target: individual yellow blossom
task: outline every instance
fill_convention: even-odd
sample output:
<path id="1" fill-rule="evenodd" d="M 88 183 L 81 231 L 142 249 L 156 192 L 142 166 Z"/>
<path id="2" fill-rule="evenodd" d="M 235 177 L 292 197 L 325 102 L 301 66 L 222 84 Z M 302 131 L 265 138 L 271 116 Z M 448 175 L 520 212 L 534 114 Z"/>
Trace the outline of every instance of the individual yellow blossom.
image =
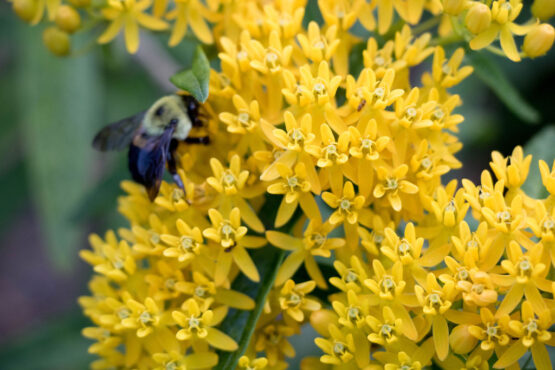
<path id="1" fill-rule="evenodd" d="M 162 20 L 145 13 L 145 11 L 152 5 L 152 0 L 127 0 L 123 1 L 115 0 L 108 0 L 109 7 L 103 9 L 102 14 L 104 18 L 111 22 L 107 29 L 101 34 L 97 40 L 101 44 L 109 43 L 115 38 L 122 28 L 124 28 L 126 46 L 129 53 L 135 53 L 139 47 L 139 26 L 158 31 L 164 30 L 168 28 L 168 24 Z"/>
<path id="2" fill-rule="evenodd" d="M 308 224 L 303 234 L 303 238 L 296 238 L 280 232 L 274 231 L 266 231 L 266 237 L 271 244 L 282 249 L 293 251 L 287 257 L 281 266 L 277 273 L 275 284 L 279 286 L 292 276 L 304 261 L 304 265 L 310 277 L 316 282 L 319 287 L 323 288 L 327 287 L 325 280 L 314 257 L 319 256 L 326 258 L 331 257 L 331 250 L 344 246 L 345 242 L 342 238 L 331 238 L 327 235 L 332 231 L 333 227 L 329 222 L 323 223 L 313 219 Z"/>
<path id="3" fill-rule="evenodd" d="M 166 370 L 168 369 L 183 370 L 205 368 L 213 367 L 217 364 L 218 358 L 215 353 L 207 352 L 203 352 L 185 355 L 182 354 L 176 351 L 172 351 L 169 353 L 153 353 L 152 358 L 159 366 L 152 369 L 156 370 Z"/>
<path id="4" fill-rule="evenodd" d="M 117 241 L 114 234 L 108 234 L 106 238 L 106 242 L 104 242 L 97 236 L 91 236 L 91 244 L 96 247 L 96 254 L 86 251 L 81 252 L 81 257 L 94 266 L 94 270 L 98 273 L 102 274 L 115 281 L 124 281 L 136 271 L 137 266 L 130 247 L 125 240 Z"/>
<path id="5" fill-rule="evenodd" d="M 347 363 L 351 361 L 356 353 L 356 348 L 352 334 L 343 334 L 335 325 L 331 324 L 329 330 L 332 336 L 332 340 L 326 340 L 322 338 L 316 338 L 315 341 L 316 345 L 322 349 L 326 354 L 319 359 L 325 364 L 330 364 L 339 365 L 343 363 Z"/>
<path id="6" fill-rule="evenodd" d="M 195 35 L 203 42 L 210 45 L 213 41 L 213 36 L 211 31 L 206 22 L 206 9 L 203 3 L 197 0 L 175 0 L 175 9 L 167 13 L 166 17 L 171 20 L 175 20 L 175 22 L 169 42 L 169 46 L 175 46 L 179 44 L 185 36 L 188 28 L 190 26 Z"/>
<path id="7" fill-rule="evenodd" d="M 337 32 L 337 26 L 335 25 L 330 26 L 326 31 L 324 35 L 321 34 L 321 30 L 317 23 L 312 21 L 308 26 L 307 35 L 300 33 L 297 37 L 299 43 L 306 57 L 310 59 L 314 63 L 318 63 L 324 60 L 329 61 L 339 45 L 340 41 L 336 36 Z"/>
<path id="8" fill-rule="evenodd" d="M 321 61 L 318 66 L 317 74 L 313 75 L 308 64 L 299 68 L 300 76 L 299 85 L 293 74 L 288 73 L 284 73 L 284 77 L 286 86 L 282 91 L 283 95 L 289 104 L 305 106 L 309 104 L 326 105 L 334 98 L 338 87 L 342 80 L 342 76 L 332 76 L 329 65 L 326 61 Z"/>
<path id="9" fill-rule="evenodd" d="M 368 341 L 384 346 L 388 346 L 395 342 L 399 339 L 400 331 L 402 320 L 396 317 L 389 307 L 385 306 L 383 309 L 383 321 L 378 320 L 377 318 L 371 315 L 367 316 L 366 319 L 367 323 L 373 332 L 368 335 Z"/>
<path id="10" fill-rule="evenodd" d="M 508 331 L 509 315 L 504 315 L 502 316 L 498 315 L 494 316 L 488 308 L 480 308 L 480 317 L 481 323 L 478 325 L 472 325 L 467 329 L 471 335 L 480 340 L 480 346 L 483 351 L 488 351 L 500 346 L 505 346 L 509 344 L 510 338 L 506 331 Z"/>
<path id="11" fill-rule="evenodd" d="M 266 240 L 260 237 L 246 236 L 247 228 L 240 225 L 240 212 L 237 207 L 230 211 L 229 219 L 224 219 L 221 213 L 214 209 L 210 209 L 208 213 L 213 227 L 204 229 L 203 234 L 206 238 L 211 240 L 221 246 L 217 259 L 215 275 L 216 285 L 226 280 L 233 261 L 241 271 L 253 281 L 259 281 L 260 278 L 257 269 L 245 248 L 256 248 L 261 247 L 266 244 Z"/>
<path id="12" fill-rule="evenodd" d="M 333 308 L 339 317 L 338 319 L 338 323 L 345 327 L 354 328 L 363 328 L 366 324 L 366 319 L 369 313 L 369 308 L 367 302 L 363 300 L 362 301 L 352 289 L 347 292 L 347 305 L 338 300 L 333 301 L 332 304 Z"/>
<path id="13" fill-rule="evenodd" d="M 281 354 L 282 354 L 288 357 L 295 357 L 295 349 L 287 339 L 289 337 L 295 334 L 296 330 L 292 325 L 286 324 L 282 321 L 278 321 L 276 322 L 272 322 L 258 329 L 253 341 L 256 352 L 265 351 L 269 365 L 272 366 L 276 365 Z"/>
<path id="14" fill-rule="evenodd" d="M 363 289 L 363 282 L 368 278 L 369 274 L 367 270 L 358 257 L 352 256 L 350 259 L 350 268 L 340 261 L 336 260 L 334 263 L 334 267 L 341 277 L 334 277 L 330 278 L 330 283 L 345 293 L 349 290 L 353 290 L 357 293 Z"/>
<path id="15" fill-rule="evenodd" d="M 247 51 L 249 54 L 251 67 L 253 68 L 262 74 L 275 74 L 280 72 L 281 68 L 285 68 L 289 66 L 290 61 L 293 49 L 291 45 L 283 47 L 280 40 L 277 30 L 270 33 L 269 40 L 269 45 L 267 49 L 259 42 L 253 39 L 247 46 Z"/>
<path id="16" fill-rule="evenodd" d="M 170 247 L 163 250 L 163 255 L 171 258 L 175 258 L 180 262 L 189 262 L 201 253 L 204 243 L 201 230 L 197 227 L 191 228 L 186 222 L 179 218 L 176 222 L 176 227 L 179 235 L 167 234 L 160 235 L 160 239 Z"/>
<path id="17" fill-rule="evenodd" d="M 161 323 L 161 310 L 153 299 L 148 296 L 143 304 L 133 299 L 126 300 L 126 304 L 130 312 L 128 317 L 122 319 L 121 324 L 124 327 L 130 329 L 137 329 L 136 333 L 139 338 L 144 337 L 152 333 L 154 329 Z"/>
<path id="18" fill-rule="evenodd" d="M 380 110 L 392 104 L 396 100 L 404 94 L 403 89 L 392 89 L 393 82 L 395 78 L 395 71 L 392 69 L 387 69 L 382 78 L 378 80 L 375 72 L 370 68 L 364 68 L 356 81 L 351 75 L 348 75 L 346 80 L 347 88 L 346 96 L 351 106 L 359 112 L 363 112 L 368 109 Z"/>
<path id="19" fill-rule="evenodd" d="M 378 167 L 377 171 L 377 175 L 379 182 L 375 187 L 373 191 L 373 196 L 376 198 L 381 198 L 385 196 L 393 209 L 398 212 L 402 210 L 402 201 L 401 194 L 414 194 L 418 192 L 418 187 L 411 182 L 404 179 L 408 171 L 408 166 L 404 164 L 396 168 L 389 170 L 384 167 Z"/>
<path id="20" fill-rule="evenodd" d="M 301 322 L 304 320 L 304 311 L 315 311 L 320 309 L 321 307 L 320 303 L 306 296 L 309 293 L 316 287 L 316 283 L 313 281 L 309 281 L 297 284 L 292 280 L 287 280 L 280 291 L 279 303 L 281 308 L 285 313 L 296 321 Z"/>
<path id="21" fill-rule="evenodd" d="M 486 29 L 476 35 L 470 42 L 470 47 L 474 50 L 482 49 L 488 46 L 499 36 L 501 46 L 506 56 L 514 62 L 521 60 L 512 34 L 520 35 L 524 35 L 531 30 L 531 26 L 525 26 L 519 25 L 514 22 L 520 13 L 523 7 L 521 0 L 495 0 L 491 6 L 491 14 L 492 22 Z"/>
<path id="22" fill-rule="evenodd" d="M 472 73 L 474 67 L 468 66 L 460 67 L 464 57 L 464 50 L 460 48 L 456 50 L 448 61 L 445 58 L 445 52 L 443 48 L 437 47 L 434 53 L 434 56 L 432 72 L 433 78 L 436 83 L 442 87 L 448 88 L 458 84 Z"/>
<path id="23" fill-rule="evenodd" d="M 246 295 L 240 292 L 223 287 L 217 287 L 213 281 L 198 271 L 193 272 L 193 277 L 192 281 L 178 281 L 174 282 L 174 289 L 177 291 L 190 296 L 202 305 L 208 300 L 212 300 L 216 303 L 239 309 L 248 310 L 253 309 L 255 305 L 254 301 Z"/>
<path id="24" fill-rule="evenodd" d="M 238 364 L 240 368 L 244 368 L 250 370 L 259 370 L 264 369 L 266 368 L 268 364 L 268 360 L 267 359 L 263 357 L 257 358 L 251 360 L 246 356 L 242 356 L 239 360 Z"/>
<path id="25" fill-rule="evenodd" d="M 510 314 L 515 307 L 519 304 L 524 295 L 536 312 L 540 312 L 548 309 L 538 289 L 546 291 L 550 290 L 549 283 L 544 279 L 547 272 L 546 266 L 542 260 L 543 246 L 539 244 L 525 254 L 522 253 L 521 247 L 516 241 L 511 241 L 507 249 L 507 253 L 510 259 L 501 260 L 501 266 L 506 272 L 510 274 L 508 285 L 510 289 L 505 296 L 497 311 L 499 315 L 506 314 Z"/>
<path id="26" fill-rule="evenodd" d="M 280 181 L 269 186 L 267 190 L 269 194 L 284 194 L 278 210 L 275 222 L 275 227 L 280 227 L 288 222 L 299 205 L 310 220 L 319 220 L 321 216 L 316 202 L 310 192 L 312 186 L 307 179 L 306 166 L 301 162 L 295 165 L 294 170 L 280 163 L 277 164 L 277 169 L 281 177 Z"/>
<path id="27" fill-rule="evenodd" d="M 521 357 L 530 349 L 534 363 L 539 370 L 547 370 L 552 368 L 550 357 L 544 343 L 550 340 L 552 336 L 548 329 L 551 325 L 550 311 L 546 310 L 539 312 L 536 316 L 529 302 L 523 302 L 521 312 L 521 316 L 520 320 L 511 320 L 508 324 L 512 334 L 519 339 L 512 343 L 508 349 L 501 355 L 493 367 L 497 369 L 505 368 L 515 362 Z"/>
<path id="28" fill-rule="evenodd" d="M 447 357 L 449 349 L 449 334 L 447 322 L 443 315 L 449 310 L 452 304 L 454 289 L 454 284 L 450 282 L 446 282 L 443 287 L 439 285 L 434 275 L 430 271 L 426 278 L 426 284 L 424 288 L 419 285 L 415 285 L 414 289 L 418 300 L 425 314 L 431 317 L 432 323 L 433 338 L 436 354 L 441 361 Z"/>
<path id="29" fill-rule="evenodd" d="M 517 146 L 510 157 L 505 158 L 497 151 L 492 152 L 492 161 L 490 165 L 494 173 L 498 180 L 503 180 L 505 185 L 509 188 L 518 188 L 523 184 L 527 177 L 532 157 L 531 155 L 524 157 L 522 147 Z"/>
<path id="30" fill-rule="evenodd" d="M 359 220 L 359 214 L 365 202 L 365 197 L 361 195 L 356 195 L 354 191 L 354 185 L 348 180 L 344 185 L 341 193 L 337 194 L 326 192 L 322 193 L 322 198 L 331 208 L 335 209 L 329 219 L 330 224 L 335 226 L 342 223 L 345 230 L 346 244 L 352 247 L 354 247 L 358 241 L 358 232 L 357 227 Z"/>
<path id="31" fill-rule="evenodd" d="M 177 340 L 186 340 L 197 339 L 205 341 L 214 347 L 226 351 L 233 351 L 237 349 L 237 343 L 229 336 L 217 329 L 212 327 L 214 314 L 213 311 L 204 309 L 193 299 L 189 299 L 183 303 L 182 311 L 172 311 L 172 317 L 181 328 L 176 335 Z"/>

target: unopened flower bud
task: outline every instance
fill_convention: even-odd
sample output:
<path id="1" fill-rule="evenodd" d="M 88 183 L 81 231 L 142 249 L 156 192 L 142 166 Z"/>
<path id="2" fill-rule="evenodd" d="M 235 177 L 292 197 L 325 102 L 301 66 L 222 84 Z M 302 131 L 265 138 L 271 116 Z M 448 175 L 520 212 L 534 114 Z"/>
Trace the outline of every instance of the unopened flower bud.
<path id="1" fill-rule="evenodd" d="M 91 2 L 91 0 L 69 0 L 69 3 L 76 7 L 84 7 L 88 6 Z"/>
<path id="2" fill-rule="evenodd" d="M 555 1 L 551 0 L 535 0 L 531 8 L 532 14 L 542 20 L 547 20 L 555 15 Z"/>
<path id="3" fill-rule="evenodd" d="M 320 335 L 325 336 L 330 336 L 328 328 L 330 323 L 337 323 L 337 316 L 332 310 L 322 309 L 317 311 L 312 312 L 310 318 L 310 322 L 312 326 Z"/>
<path id="4" fill-rule="evenodd" d="M 467 0 L 443 0 L 443 9 L 445 13 L 451 15 L 456 16 L 458 15 L 464 10 Z"/>
<path id="5" fill-rule="evenodd" d="M 554 42 L 555 36 L 555 31 L 554 27 L 549 24 L 545 23 L 539 25 L 531 30 L 526 36 L 524 40 L 523 46 L 523 50 L 527 56 L 533 58 L 541 56 L 547 53 L 552 46 Z"/>
<path id="6" fill-rule="evenodd" d="M 62 5 L 58 7 L 56 14 L 55 21 L 60 29 L 69 33 L 72 33 L 79 29 L 81 23 L 81 19 L 79 14 L 72 6 Z"/>
<path id="7" fill-rule="evenodd" d="M 467 14 L 465 18 L 465 24 L 468 30 L 469 30 L 474 34 L 478 34 L 489 28 L 491 21 L 491 10 L 485 4 L 481 3 L 475 3 L 470 9 Z"/>
<path id="8" fill-rule="evenodd" d="M 450 345 L 454 353 L 459 354 L 464 354 L 468 353 L 475 347 L 477 343 L 477 339 L 470 334 L 468 330 L 469 325 L 457 325 L 451 332 L 449 339 Z"/>
<path id="9" fill-rule="evenodd" d="M 14 11 L 22 20 L 26 22 L 30 22 L 34 17 L 36 13 L 38 4 L 36 0 L 14 0 L 12 5 Z"/>
<path id="10" fill-rule="evenodd" d="M 43 42 L 52 53 L 58 56 L 64 56 L 69 54 L 70 48 L 70 41 L 69 34 L 63 31 L 56 27 L 50 27 L 45 29 L 43 33 Z"/>

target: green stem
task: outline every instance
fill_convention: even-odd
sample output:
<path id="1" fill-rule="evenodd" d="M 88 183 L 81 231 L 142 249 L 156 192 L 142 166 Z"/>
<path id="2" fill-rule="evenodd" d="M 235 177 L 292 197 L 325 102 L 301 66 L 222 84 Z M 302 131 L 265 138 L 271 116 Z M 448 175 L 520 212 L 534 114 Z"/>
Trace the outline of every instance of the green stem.
<path id="1" fill-rule="evenodd" d="M 438 15 L 429 19 L 421 23 L 417 26 L 412 29 L 412 31 L 413 35 L 417 35 L 426 31 L 434 27 L 440 23 L 441 19 Z"/>

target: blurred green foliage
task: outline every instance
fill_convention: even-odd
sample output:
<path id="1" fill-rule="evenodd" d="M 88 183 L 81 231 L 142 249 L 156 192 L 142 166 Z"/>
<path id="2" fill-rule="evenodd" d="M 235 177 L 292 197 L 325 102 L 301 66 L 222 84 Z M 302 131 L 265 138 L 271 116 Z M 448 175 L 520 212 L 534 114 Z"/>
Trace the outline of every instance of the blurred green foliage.
<path id="1" fill-rule="evenodd" d="M 95 131 L 105 124 L 145 109 L 163 93 L 147 72 L 117 44 L 94 49 L 83 56 L 62 60 L 50 56 L 41 44 L 40 29 L 27 27 L 17 20 L 6 3 L 0 3 L 0 156 L 0 240 L 4 240 L 13 225 L 28 216 L 22 211 L 32 207 L 40 223 L 43 243 L 19 246 L 21 253 L 33 253 L 44 246 L 48 249 L 49 260 L 44 261 L 69 278 L 90 274 L 90 269 L 76 271 L 78 249 L 86 247 L 86 230 L 101 232 L 108 228 L 116 228 L 124 222 L 116 213 L 117 196 L 121 193 L 118 183 L 128 177 L 125 154 L 100 154 L 93 151 L 90 144 Z M 555 127 L 547 124 L 555 121 L 555 51 L 545 57 L 516 64 L 495 56 L 468 58 L 477 71 L 454 91 L 460 94 L 465 104 L 457 110 L 466 117 L 459 135 L 465 146 L 458 157 L 464 164 L 464 168 L 449 175 L 455 178 L 469 177 L 477 180 L 481 171 L 487 167 L 491 150 L 499 150 L 507 156 L 515 145 L 527 144 L 524 151 L 538 156 L 531 165 L 530 180 L 524 185 L 535 195 L 540 191 L 537 159 L 542 158 L 551 163 L 554 157 Z M 81 337 L 80 329 L 88 324 L 77 309 L 75 299 L 68 302 L 52 297 L 59 319 L 49 320 L 38 313 L 26 331 L 4 336 L 0 357 L 0 369 L 85 369 L 92 358 L 85 353 L 88 341 Z M 187 38 L 184 43 L 170 52 L 181 66 L 190 66 L 196 42 Z M 305 355 L 318 355 L 318 350 L 312 345 L 300 350 Z M 303 338 L 295 339 L 298 343 L 311 342 L 315 333 L 303 333 Z M 89 40 L 77 39 L 76 48 L 84 47 Z M 210 59 L 215 55 L 213 48 L 205 48 Z M 319 16 L 310 5 L 306 12 Z M 13 245 L 0 245 L 0 252 Z M 9 301 L 9 296 L 3 295 L 3 301 Z M 27 294 L 23 285 L 20 294 Z M 536 121 L 537 125 L 523 124 Z"/>

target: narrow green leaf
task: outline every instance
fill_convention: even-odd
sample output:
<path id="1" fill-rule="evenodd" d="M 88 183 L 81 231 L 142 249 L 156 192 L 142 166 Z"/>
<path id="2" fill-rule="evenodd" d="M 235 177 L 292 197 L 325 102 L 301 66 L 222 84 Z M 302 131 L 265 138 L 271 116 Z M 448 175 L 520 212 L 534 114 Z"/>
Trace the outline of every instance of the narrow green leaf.
<path id="1" fill-rule="evenodd" d="M 174 85 L 180 89 L 190 93 L 191 95 L 201 103 L 206 101 L 209 93 L 209 84 L 210 64 L 205 54 L 200 46 L 198 46 L 195 52 L 191 69 L 181 71 L 171 77 L 170 80 Z"/>
<path id="2" fill-rule="evenodd" d="M 504 73 L 490 56 L 480 52 L 467 51 L 467 54 L 476 74 L 498 97 L 506 106 L 511 111 L 522 120 L 528 123 L 538 123 L 540 119 L 540 115 L 538 111 L 525 100 L 511 83 Z"/>
<path id="3" fill-rule="evenodd" d="M 252 282 L 242 274 L 236 278 L 232 285 L 232 289 L 246 294 L 255 300 L 255 307 L 252 311 L 230 310 L 226 318 L 221 325 L 220 329 L 235 339 L 239 346 L 237 350 L 233 352 L 228 352 L 220 351 L 218 364 L 214 369 L 219 370 L 234 369 L 237 365 L 238 360 L 245 352 L 255 329 L 258 319 L 261 314 L 267 297 L 274 283 L 278 269 L 285 255 L 285 251 L 270 246 L 255 250 L 250 253 L 253 260 L 259 271 L 261 278 L 261 283 L 256 283 Z"/>
<path id="4" fill-rule="evenodd" d="M 83 236 L 83 230 L 71 223 L 70 217 L 75 203 L 79 200 L 91 185 L 93 152 L 90 144 L 101 109 L 101 79 L 95 54 L 77 58 L 61 59 L 53 56 L 47 51 L 36 31 L 22 24 L 17 30 L 18 49 L 17 88 L 21 125 L 25 160 L 28 172 L 30 194 L 39 215 L 41 230 L 47 245 L 50 262 L 60 271 L 70 271 L 74 266 Z"/>
<path id="5" fill-rule="evenodd" d="M 548 125 L 531 138 L 524 147 L 525 154 L 532 154 L 533 158 L 528 177 L 522 188 L 529 196 L 536 198 L 542 198 L 547 196 L 547 190 L 543 187 L 541 176 L 538 165 L 538 161 L 542 159 L 547 162 L 550 167 L 554 158 L 555 160 L 555 125 Z"/>

